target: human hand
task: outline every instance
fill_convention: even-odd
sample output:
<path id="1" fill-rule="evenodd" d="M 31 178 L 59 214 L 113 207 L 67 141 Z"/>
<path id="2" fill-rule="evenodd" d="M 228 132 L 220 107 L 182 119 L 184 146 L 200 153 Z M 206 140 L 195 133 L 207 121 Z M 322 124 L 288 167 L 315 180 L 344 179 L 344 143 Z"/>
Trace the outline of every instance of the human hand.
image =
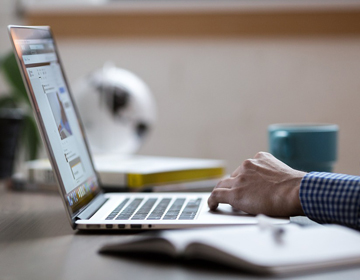
<path id="1" fill-rule="evenodd" d="M 208 200 L 209 209 L 214 210 L 217 208 L 219 203 L 227 203 L 239 210 L 255 215 L 260 213 L 271 216 L 283 217 L 304 215 L 299 198 L 300 183 L 306 173 L 293 169 L 277 159 L 269 153 L 260 152 L 252 159 L 245 160 L 231 175 L 230 178 L 223 179 L 217 185 L 212 192 Z"/>

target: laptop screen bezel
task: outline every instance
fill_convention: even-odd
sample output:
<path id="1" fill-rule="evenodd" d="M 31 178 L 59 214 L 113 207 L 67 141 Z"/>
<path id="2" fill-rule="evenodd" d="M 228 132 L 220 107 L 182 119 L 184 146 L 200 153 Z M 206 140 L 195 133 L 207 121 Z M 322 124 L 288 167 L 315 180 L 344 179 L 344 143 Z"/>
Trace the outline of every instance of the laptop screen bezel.
<path id="1" fill-rule="evenodd" d="M 58 184 L 58 188 L 70 222 L 72 227 L 76 227 L 75 221 L 77 216 L 98 196 L 102 193 L 99 177 L 96 172 L 82 122 L 66 77 L 55 39 L 49 26 L 23 26 L 9 25 L 8 28 L 15 55 L 24 83 L 33 111 L 38 128 L 45 147 Z M 66 199 L 67 192 L 62 179 L 58 164 L 57 164 L 45 126 L 30 82 L 22 56 L 21 48 L 15 42 L 20 39 L 51 39 L 54 46 L 54 51 L 66 86 L 68 90 L 68 94 L 73 106 L 74 111 L 77 118 L 83 141 L 84 141 L 86 150 L 90 159 L 92 168 L 96 177 L 97 186 L 89 195 L 90 200 L 86 201 L 74 212 Z M 19 37 L 19 33 L 21 33 L 21 37 Z"/>

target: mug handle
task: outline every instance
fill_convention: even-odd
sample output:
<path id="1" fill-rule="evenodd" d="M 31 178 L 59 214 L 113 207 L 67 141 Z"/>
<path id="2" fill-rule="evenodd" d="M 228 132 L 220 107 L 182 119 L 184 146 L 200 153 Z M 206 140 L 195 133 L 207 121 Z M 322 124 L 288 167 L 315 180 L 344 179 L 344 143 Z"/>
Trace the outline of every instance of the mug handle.
<path id="1" fill-rule="evenodd" d="M 280 158 L 288 160 L 292 158 L 293 154 L 293 150 L 290 143 L 291 139 L 290 138 L 290 134 L 286 131 L 276 131 L 274 134 L 273 150 L 276 155 L 279 155 Z"/>

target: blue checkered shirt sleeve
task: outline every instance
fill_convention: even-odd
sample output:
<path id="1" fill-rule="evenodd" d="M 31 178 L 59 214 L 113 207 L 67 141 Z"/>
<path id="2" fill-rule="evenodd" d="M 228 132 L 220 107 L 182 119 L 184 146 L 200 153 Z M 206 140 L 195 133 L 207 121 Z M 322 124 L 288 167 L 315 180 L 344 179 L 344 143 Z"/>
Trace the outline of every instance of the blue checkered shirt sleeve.
<path id="1" fill-rule="evenodd" d="M 305 215 L 311 219 L 320 223 L 335 223 L 344 225 L 355 228 L 360 228 L 359 213 L 360 215 L 360 177 L 334 173 L 312 172 L 305 175 L 305 176 L 302 180 L 300 188 L 300 201 Z"/>

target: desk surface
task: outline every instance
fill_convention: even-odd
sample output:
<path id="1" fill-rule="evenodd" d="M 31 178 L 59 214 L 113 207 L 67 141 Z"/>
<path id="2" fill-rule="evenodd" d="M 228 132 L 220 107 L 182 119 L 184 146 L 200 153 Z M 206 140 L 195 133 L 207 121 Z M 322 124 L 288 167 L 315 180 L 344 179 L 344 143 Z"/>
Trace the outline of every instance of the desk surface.
<path id="1" fill-rule="evenodd" d="M 127 238 L 130 234 L 83 233 L 72 230 L 65 215 L 62 203 L 57 193 L 36 193 L 7 191 L 2 184 L 0 190 L 0 279 L 50 279 L 54 280 L 61 279 L 144 279 L 148 280 L 155 279 L 242 279 L 260 279 L 258 276 L 211 265 L 198 263 L 193 264 L 176 261 L 153 260 L 101 255 L 96 252 L 105 243 Z M 288 279 L 360 279 L 360 266 L 347 269 L 327 271 L 321 273 L 292 276 Z"/>

